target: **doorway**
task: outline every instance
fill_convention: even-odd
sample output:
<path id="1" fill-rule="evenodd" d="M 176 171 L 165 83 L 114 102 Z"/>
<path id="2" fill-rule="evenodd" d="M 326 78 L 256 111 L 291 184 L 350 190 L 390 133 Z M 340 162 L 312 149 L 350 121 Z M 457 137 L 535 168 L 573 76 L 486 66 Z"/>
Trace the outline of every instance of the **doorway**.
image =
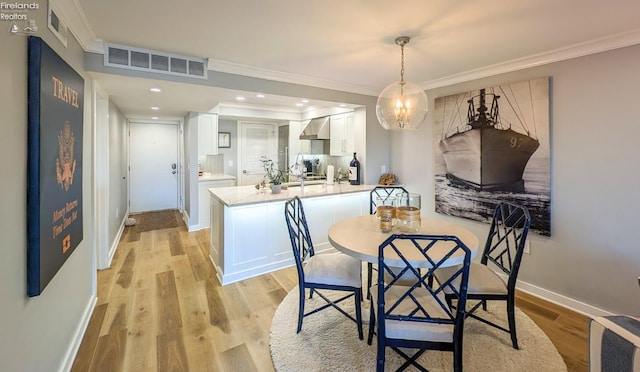
<path id="1" fill-rule="evenodd" d="M 135 213 L 178 208 L 178 182 L 180 175 L 178 163 L 178 122 L 159 123 L 153 122 L 131 122 L 130 124 L 130 155 L 129 159 L 130 199 L 130 212 Z"/>
<path id="2" fill-rule="evenodd" d="M 253 185 L 261 183 L 265 173 L 261 158 L 266 157 L 275 161 L 277 156 L 276 146 L 275 123 L 239 122 L 241 137 L 241 141 L 239 141 L 239 166 L 241 170 L 239 185 Z"/>

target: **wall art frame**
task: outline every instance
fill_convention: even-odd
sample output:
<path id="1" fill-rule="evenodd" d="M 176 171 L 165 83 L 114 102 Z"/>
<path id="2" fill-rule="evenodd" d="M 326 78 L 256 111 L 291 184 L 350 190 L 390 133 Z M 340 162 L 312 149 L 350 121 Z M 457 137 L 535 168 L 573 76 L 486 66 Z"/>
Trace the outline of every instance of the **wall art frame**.
<path id="1" fill-rule="evenodd" d="M 549 76 L 524 81 L 495 85 L 435 99 L 433 138 L 435 186 L 435 208 L 438 213 L 489 223 L 498 200 L 509 201 L 527 207 L 532 217 L 531 232 L 550 237 L 550 113 Z"/>
<path id="2" fill-rule="evenodd" d="M 39 296 L 83 239 L 83 214 L 82 175 L 84 79 L 39 37 L 30 36 L 28 40 L 28 138 L 27 185 L 27 296 Z"/>
<path id="3" fill-rule="evenodd" d="M 231 146 L 231 133 L 229 132 L 218 132 L 218 147 L 221 148 L 230 148 Z"/>

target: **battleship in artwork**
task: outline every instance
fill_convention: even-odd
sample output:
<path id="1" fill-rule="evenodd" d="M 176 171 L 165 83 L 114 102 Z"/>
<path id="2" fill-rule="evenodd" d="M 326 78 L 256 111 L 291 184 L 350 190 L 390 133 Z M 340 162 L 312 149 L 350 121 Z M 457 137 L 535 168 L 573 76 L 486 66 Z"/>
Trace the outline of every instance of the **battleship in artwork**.
<path id="1" fill-rule="evenodd" d="M 512 129 L 510 125 L 504 125 L 501 121 L 498 101 L 500 96 L 481 89 L 478 95 L 472 97 L 468 100 L 467 121 L 462 127 L 457 127 L 455 133 L 447 135 L 439 141 L 439 145 L 446 167 L 446 176 L 452 183 L 479 190 L 495 190 L 522 191 L 524 187 L 523 174 L 529 160 L 541 143 L 528 132 L 521 133 Z"/>

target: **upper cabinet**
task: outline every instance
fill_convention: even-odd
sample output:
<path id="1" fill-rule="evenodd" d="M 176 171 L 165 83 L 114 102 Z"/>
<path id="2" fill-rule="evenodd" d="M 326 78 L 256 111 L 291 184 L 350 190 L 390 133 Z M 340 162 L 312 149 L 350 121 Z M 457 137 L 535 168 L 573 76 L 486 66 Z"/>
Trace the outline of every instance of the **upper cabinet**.
<path id="1" fill-rule="evenodd" d="M 354 123 L 354 113 L 352 112 L 343 114 L 333 115 L 330 118 L 330 156 L 344 156 L 351 155 L 355 150 Z"/>
<path id="2" fill-rule="evenodd" d="M 198 125 L 198 155 L 218 155 L 218 150 L 217 140 L 218 138 L 218 118 L 216 114 L 203 113 L 194 114 Z"/>

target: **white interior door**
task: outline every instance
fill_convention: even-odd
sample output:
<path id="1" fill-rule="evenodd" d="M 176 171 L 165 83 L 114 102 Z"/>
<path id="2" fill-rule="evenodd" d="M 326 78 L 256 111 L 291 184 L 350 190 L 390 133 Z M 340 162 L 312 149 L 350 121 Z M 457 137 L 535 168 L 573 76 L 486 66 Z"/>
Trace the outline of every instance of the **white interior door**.
<path id="1" fill-rule="evenodd" d="M 275 124 L 271 123 L 258 123 L 240 122 L 241 143 L 240 148 L 240 167 L 241 171 L 240 180 L 240 185 L 254 185 L 262 182 L 264 174 L 263 164 L 260 160 L 264 156 L 277 162 Z"/>
<path id="2" fill-rule="evenodd" d="M 178 209 L 178 123 L 161 123 L 131 122 L 130 127 L 130 212 L 139 212 L 170 209 Z"/>

